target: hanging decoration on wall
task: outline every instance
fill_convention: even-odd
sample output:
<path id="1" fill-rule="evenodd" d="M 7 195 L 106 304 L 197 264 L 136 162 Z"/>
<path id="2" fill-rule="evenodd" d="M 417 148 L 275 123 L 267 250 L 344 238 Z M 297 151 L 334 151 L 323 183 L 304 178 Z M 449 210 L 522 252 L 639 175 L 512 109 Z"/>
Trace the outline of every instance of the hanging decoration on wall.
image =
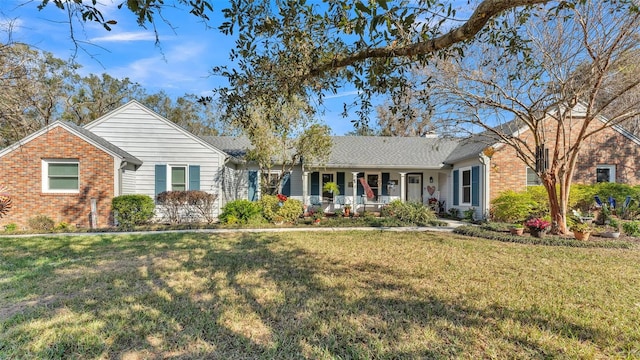
<path id="1" fill-rule="evenodd" d="M 0 218 L 4 217 L 8 213 L 12 206 L 12 201 L 10 196 L 8 192 L 7 193 L 8 189 L 5 185 L 0 185 Z"/>

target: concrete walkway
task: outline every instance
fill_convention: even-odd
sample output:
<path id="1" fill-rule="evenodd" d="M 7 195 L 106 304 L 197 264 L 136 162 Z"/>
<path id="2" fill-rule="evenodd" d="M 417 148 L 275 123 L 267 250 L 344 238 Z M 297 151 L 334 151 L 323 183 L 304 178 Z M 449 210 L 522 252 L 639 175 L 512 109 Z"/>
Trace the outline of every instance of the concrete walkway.
<path id="1" fill-rule="evenodd" d="M 171 233 L 208 233 L 217 234 L 240 233 L 265 233 L 288 232 L 324 232 L 351 231 L 377 231 L 400 232 L 426 232 L 430 231 L 441 232 L 452 232 L 455 228 L 467 224 L 460 221 L 445 219 L 440 219 L 448 224 L 447 226 L 409 227 L 324 227 L 320 226 L 316 227 L 292 227 L 270 228 L 224 229 L 196 229 L 174 230 L 141 231 L 123 232 L 104 232 L 62 233 L 28 234 L 6 235 L 0 233 L 0 237 L 13 238 L 43 236 L 82 236 L 105 235 L 141 235 Z"/>

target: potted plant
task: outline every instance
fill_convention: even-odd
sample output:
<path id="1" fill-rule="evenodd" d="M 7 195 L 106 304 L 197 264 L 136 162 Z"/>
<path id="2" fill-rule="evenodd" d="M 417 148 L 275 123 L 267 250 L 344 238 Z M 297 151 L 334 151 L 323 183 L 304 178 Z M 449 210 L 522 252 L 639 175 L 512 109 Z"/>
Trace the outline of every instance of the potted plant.
<path id="1" fill-rule="evenodd" d="M 344 210 L 344 215 L 345 217 L 349 217 L 350 215 L 351 205 L 349 204 L 345 204 L 343 208 Z"/>
<path id="2" fill-rule="evenodd" d="M 617 219 L 612 217 L 608 220 L 608 221 L 605 226 L 605 231 L 598 234 L 599 236 L 609 238 L 618 238 L 620 235 L 620 225 Z"/>
<path id="3" fill-rule="evenodd" d="M 314 224 L 318 224 L 320 223 L 322 218 L 324 217 L 324 213 L 321 211 L 316 211 L 312 216 L 313 222 Z"/>
<path id="4" fill-rule="evenodd" d="M 327 192 L 333 194 L 334 196 L 338 196 L 340 194 L 339 187 L 336 182 L 326 182 L 323 186 L 322 190 L 324 191 L 322 192 Z"/>
<path id="5" fill-rule="evenodd" d="M 577 222 L 570 227 L 570 229 L 574 234 L 575 239 L 579 240 L 583 240 L 585 241 L 589 239 L 592 230 L 591 226 L 587 223 L 583 222 Z"/>
<path id="6" fill-rule="evenodd" d="M 539 218 L 530 218 L 525 224 L 529 230 L 530 234 L 535 237 L 543 237 L 547 230 L 550 225 L 550 223 L 549 222 Z"/>
<path id="7" fill-rule="evenodd" d="M 512 224 L 509 229 L 511 234 L 520 236 L 523 235 L 524 231 L 524 226 L 521 224 Z"/>

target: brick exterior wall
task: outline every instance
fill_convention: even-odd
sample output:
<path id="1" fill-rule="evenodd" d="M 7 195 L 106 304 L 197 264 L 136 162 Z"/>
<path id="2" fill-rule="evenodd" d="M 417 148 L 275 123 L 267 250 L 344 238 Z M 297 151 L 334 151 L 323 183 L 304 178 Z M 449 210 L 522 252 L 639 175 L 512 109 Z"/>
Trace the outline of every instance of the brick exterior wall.
<path id="1" fill-rule="evenodd" d="M 13 201 L 13 207 L 6 216 L 0 219 L 0 226 L 12 223 L 18 224 L 19 229 L 28 228 L 28 219 L 40 214 L 48 216 L 57 223 L 63 222 L 88 228 L 90 224 L 91 198 L 97 198 L 98 226 L 103 227 L 109 225 L 110 217 L 111 200 L 114 195 L 114 157 L 60 127 L 56 127 L 0 158 L 0 184 L 6 184 Z M 79 194 L 51 194 L 42 192 L 42 159 L 79 159 Z"/>
<path id="2" fill-rule="evenodd" d="M 588 138 L 583 144 L 574 173 L 573 183 L 590 184 L 596 183 L 596 166 L 601 165 L 615 165 L 615 182 L 633 185 L 640 184 L 640 146 L 614 129 L 608 128 Z M 516 157 L 516 152 L 511 146 L 505 146 L 495 152 L 491 160 L 490 181 L 492 200 L 507 190 L 521 191 L 526 189 L 526 164 Z M 547 129 L 554 129 L 554 131 L 548 132 L 550 138 L 555 138 L 555 129 L 553 120 L 548 120 Z M 581 127 L 572 125 L 572 137 L 576 136 Z M 531 133 L 528 132 L 520 136 L 526 141 L 532 139 Z M 595 121 L 590 126 L 602 125 L 599 121 Z M 549 149 L 550 158 L 554 149 Z"/>

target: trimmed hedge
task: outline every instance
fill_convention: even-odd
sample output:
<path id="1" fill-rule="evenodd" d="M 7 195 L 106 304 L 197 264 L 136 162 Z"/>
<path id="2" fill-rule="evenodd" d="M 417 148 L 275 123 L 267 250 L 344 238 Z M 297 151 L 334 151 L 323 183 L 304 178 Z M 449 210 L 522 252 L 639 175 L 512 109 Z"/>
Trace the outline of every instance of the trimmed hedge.
<path id="1" fill-rule="evenodd" d="M 420 203 L 414 202 L 408 202 L 404 203 L 399 200 L 394 200 L 381 209 L 381 216 L 395 218 L 403 222 L 415 225 L 422 226 L 430 225 L 432 221 L 436 220 L 435 212 L 429 208 Z"/>
<path id="2" fill-rule="evenodd" d="M 492 201 L 491 214 L 494 221 L 519 222 L 530 216 L 542 217 L 549 213 L 549 204 L 547 192 L 544 186 L 529 186 L 525 191 L 517 192 L 509 190 L 502 193 Z M 568 207 L 570 209 L 580 209 L 583 213 L 592 209 L 595 203 L 595 196 L 598 195 L 604 203 L 610 196 L 616 199 L 619 208 L 627 196 L 631 196 L 633 200 L 625 218 L 632 218 L 640 215 L 640 186 L 633 186 L 616 183 L 599 183 L 594 185 L 575 184 L 571 185 Z"/>
<path id="3" fill-rule="evenodd" d="M 159 193 L 156 198 L 159 205 L 162 205 L 162 210 L 165 220 L 172 224 L 176 224 L 190 221 L 193 218 L 203 220 L 209 223 L 213 223 L 215 219 L 213 211 L 216 205 L 217 195 L 208 193 L 204 191 L 194 190 L 186 191 L 167 191 Z"/>
<path id="4" fill-rule="evenodd" d="M 112 198 L 112 210 L 119 227 L 127 229 L 131 229 L 133 226 L 143 224 L 147 222 L 154 216 L 155 206 L 154 201 L 150 196 L 136 194 L 132 195 L 123 195 Z"/>
<path id="5" fill-rule="evenodd" d="M 627 249 L 636 247 L 635 244 L 622 241 L 602 241 L 594 242 L 558 237 L 560 236 L 547 235 L 541 238 L 526 236 L 522 236 L 512 235 L 508 233 L 498 232 L 484 228 L 480 226 L 473 226 L 469 225 L 455 228 L 453 233 L 474 237 L 482 238 L 504 242 L 508 242 L 532 245 L 561 246 L 587 248 L 620 248 Z"/>
<path id="6" fill-rule="evenodd" d="M 261 218 L 261 209 L 258 204 L 247 200 L 235 200 L 227 203 L 224 207 L 219 219 L 222 224 L 246 224 L 252 221 L 259 217 Z"/>

